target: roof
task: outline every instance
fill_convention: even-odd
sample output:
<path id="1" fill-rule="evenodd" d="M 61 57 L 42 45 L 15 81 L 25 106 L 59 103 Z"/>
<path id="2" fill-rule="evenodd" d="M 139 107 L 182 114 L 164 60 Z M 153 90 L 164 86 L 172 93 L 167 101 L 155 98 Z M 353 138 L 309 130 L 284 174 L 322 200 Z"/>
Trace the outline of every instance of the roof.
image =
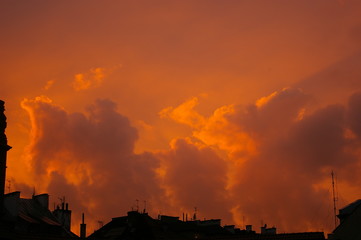
<path id="1" fill-rule="evenodd" d="M 16 192 L 5 195 L 6 202 L 5 207 L 5 213 L 0 222 L 0 237 L 6 236 L 6 239 L 72 239 L 79 238 L 75 234 L 65 229 L 58 221 L 48 208 L 44 206 L 35 199 L 28 199 L 20 198 L 20 192 Z"/>
<path id="2" fill-rule="evenodd" d="M 55 226 L 61 226 L 61 225 L 49 210 L 43 207 L 35 201 L 32 199 L 20 199 L 18 216 L 25 221 L 30 222 L 28 223 L 43 224 Z"/>
<path id="3" fill-rule="evenodd" d="M 125 239 L 129 240 L 138 239 L 166 239 L 170 240 L 175 239 L 179 240 L 194 239 L 196 238 L 204 240 L 288 240 L 324 240 L 325 238 L 323 232 L 310 232 L 294 233 L 272 234 L 258 234 L 253 231 L 249 232 L 245 231 L 240 231 L 232 233 L 225 228 L 220 226 L 220 220 L 216 219 L 201 221 L 181 221 L 174 217 L 167 216 L 156 219 L 151 218 L 148 214 L 132 211 L 126 216 L 114 218 L 108 223 L 101 228 L 86 238 L 92 240 L 106 240 Z"/>
<path id="4" fill-rule="evenodd" d="M 339 210 L 339 217 L 347 216 L 351 214 L 351 213 L 355 211 L 355 209 L 361 205 L 361 199 L 359 199 L 351 203 L 343 208 Z"/>
<path id="5" fill-rule="evenodd" d="M 234 235 L 232 236 L 204 238 L 204 240 L 324 240 L 325 238 L 324 233 L 322 232 L 303 232 L 299 233 L 293 233 L 271 234 L 248 234 Z"/>
<path id="6" fill-rule="evenodd" d="M 209 220 L 205 225 L 199 224 L 200 221 L 180 221 L 178 217 L 164 216 L 160 217 L 160 219 L 153 219 L 146 213 L 140 213 L 132 211 L 127 214 L 129 215 L 123 217 L 113 218 L 111 222 L 108 223 L 101 228 L 90 235 L 87 239 L 194 239 L 195 235 L 204 236 L 214 236 L 228 234 L 230 232 L 224 229 L 219 225 L 215 224 L 209 224 Z M 220 220 L 211 220 L 212 223 L 215 222 L 219 223 Z"/>

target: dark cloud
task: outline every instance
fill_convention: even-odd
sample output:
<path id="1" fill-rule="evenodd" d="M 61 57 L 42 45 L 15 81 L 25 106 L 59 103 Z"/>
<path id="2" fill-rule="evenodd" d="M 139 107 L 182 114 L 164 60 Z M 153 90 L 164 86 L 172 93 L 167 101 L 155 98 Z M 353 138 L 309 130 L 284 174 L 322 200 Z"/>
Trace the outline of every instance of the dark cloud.
<path id="1" fill-rule="evenodd" d="M 350 127 L 355 134 L 359 137 L 361 137 L 361 93 L 359 92 L 360 93 L 356 93 L 351 96 L 348 103 L 348 119 Z"/>
<path id="2" fill-rule="evenodd" d="M 276 92 L 267 97 L 261 98 L 256 104 L 248 105 L 244 111 L 242 107 L 238 109 L 238 113 L 233 116 L 229 116 L 229 119 L 233 122 L 237 122 L 242 125 L 242 128 L 246 131 L 255 134 L 259 137 L 263 136 L 267 137 L 271 134 L 275 134 L 279 135 L 288 129 L 297 119 L 301 113 L 302 109 L 306 107 L 311 100 L 311 96 L 306 94 L 301 89 L 286 88 L 281 91 Z"/>
<path id="3" fill-rule="evenodd" d="M 324 68 L 294 84 L 293 87 L 301 88 L 311 94 L 317 99 L 318 103 L 324 106 L 331 103 L 343 103 L 349 96 L 353 91 L 361 89 L 361 82 L 360 80 L 361 76 L 360 67 L 361 57 L 361 53 L 360 48 L 351 55 L 347 57 L 340 59 L 332 64 L 328 65 Z"/>
<path id="4" fill-rule="evenodd" d="M 199 147 L 190 142 L 183 139 L 178 139 L 173 141 L 171 150 L 162 154 L 163 164 L 165 172 L 163 180 L 170 191 L 170 196 L 178 207 L 193 211 L 193 207 L 197 207 L 204 217 L 211 218 L 222 218 L 227 221 L 231 220 L 229 200 L 227 200 L 226 183 L 227 167 L 226 162 L 222 159 L 209 147 Z"/>
<path id="5" fill-rule="evenodd" d="M 312 229 L 321 230 L 333 226 L 321 221 L 321 215 L 325 220 L 331 208 L 327 208 L 328 199 L 332 199 L 326 185 L 321 188 L 316 186 L 325 182 L 330 182 L 330 174 L 332 170 L 339 172 L 345 181 L 350 178 L 345 170 L 351 168 L 359 169 L 360 158 L 355 155 L 355 148 L 360 149 L 361 145 L 356 145 L 349 139 L 345 138 L 345 131 L 347 127 L 346 116 L 346 107 L 339 105 L 330 105 L 299 117 L 299 113 L 306 107 L 310 97 L 297 90 L 288 89 L 276 94 L 260 107 L 254 106 L 249 107 L 247 111 L 238 111 L 230 118 L 233 122 L 237 119 L 240 127 L 252 133 L 253 137 L 258 138 L 257 154 L 249 157 L 237 174 L 243 179 L 232 189 L 238 197 L 239 209 L 253 224 L 261 219 L 289 231 L 298 231 L 302 229 Z M 360 123 L 359 119 L 360 94 L 355 94 L 350 99 L 349 121 L 354 124 L 353 129 L 359 129 Z M 319 217 L 314 217 L 316 211 Z"/>

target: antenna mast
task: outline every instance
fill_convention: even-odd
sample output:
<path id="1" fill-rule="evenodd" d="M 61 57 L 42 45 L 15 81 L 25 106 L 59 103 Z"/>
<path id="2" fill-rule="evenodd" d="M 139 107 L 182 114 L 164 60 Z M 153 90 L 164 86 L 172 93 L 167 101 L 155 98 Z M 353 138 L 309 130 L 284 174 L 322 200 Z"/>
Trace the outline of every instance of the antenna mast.
<path id="1" fill-rule="evenodd" d="M 334 177 L 334 173 L 332 170 L 331 174 L 332 180 L 332 185 L 333 199 L 333 203 L 334 207 L 333 205 L 334 217 L 334 223 L 336 229 L 337 226 L 336 210 L 336 201 L 338 200 L 336 195 L 335 194 L 335 186 Z"/>

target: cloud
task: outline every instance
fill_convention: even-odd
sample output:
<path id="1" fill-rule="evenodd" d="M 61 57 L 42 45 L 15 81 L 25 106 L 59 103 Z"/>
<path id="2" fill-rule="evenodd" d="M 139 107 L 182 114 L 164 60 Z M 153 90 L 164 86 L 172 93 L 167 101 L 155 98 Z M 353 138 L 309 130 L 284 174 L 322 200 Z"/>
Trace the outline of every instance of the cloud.
<path id="1" fill-rule="evenodd" d="M 92 88 L 96 88 L 100 86 L 101 86 L 106 75 L 105 74 L 106 69 L 98 67 L 99 68 L 95 68 L 91 69 L 88 73 L 79 73 L 74 76 L 74 80 L 72 84 L 74 89 L 74 90 L 79 91 L 86 90 Z"/>
<path id="2" fill-rule="evenodd" d="M 194 108 L 198 103 L 198 98 L 194 97 L 183 103 L 177 107 L 176 108 L 170 107 L 163 109 L 159 114 L 161 118 L 170 118 L 180 123 L 192 126 L 193 127 L 198 127 L 204 125 L 204 121 L 205 121 L 204 117 L 194 110 Z"/>
<path id="3" fill-rule="evenodd" d="M 349 123 L 350 127 L 355 134 L 360 138 L 361 136 L 361 123 L 360 125 L 361 119 L 361 93 L 354 93 L 350 98 L 348 104 L 348 114 L 347 119 Z"/>
<path id="4" fill-rule="evenodd" d="M 48 90 L 54 85 L 55 81 L 56 80 L 50 80 L 48 81 L 47 81 L 45 86 L 44 87 L 45 90 Z"/>
<path id="5" fill-rule="evenodd" d="M 235 174 L 242 178 L 231 190 L 238 201 L 238 215 L 245 215 L 250 222 L 262 220 L 266 223 L 277 225 L 281 229 L 287 229 L 287 231 L 300 231 L 300 225 L 305 230 L 320 230 L 328 227 L 324 221 L 328 213 L 327 203 L 330 198 L 327 186 L 323 188 L 315 188 L 316 185 L 328 180 L 332 169 L 336 170 L 347 162 L 356 160 L 343 151 L 346 142 L 343 138 L 343 112 L 341 106 L 330 106 L 307 116 L 302 120 L 294 122 L 292 117 L 296 115 L 297 109 L 284 108 L 283 121 L 287 115 L 289 120 L 281 124 L 270 124 L 271 131 L 263 127 L 259 129 L 259 121 L 254 121 L 255 125 L 249 125 L 252 131 L 263 130 L 256 135 L 261 137 L 257 141 L 257 154 L 249 158 Z M 281 105 L 287 102 L 295 107 L 293 103 L 285 98 Z M 319 216 L 323 216 L 323 221 L 314 215 L 316 211 Z M 279 121 L 277 111 L 275 111 L 276 116 L 274 120 Z"/>
<path id="6" fill-rule="evenodd" d="M 174 139 L 171 143 L 171 149 L 160 154 L 161 164 L 161 178 L 169 198 L 174 208 L 179 208 L 189 213 L 193 213 L 193 208 L 197 207 L 202 216 L 210 218 L 223 218 L 223 220 L 230 221 L 231 217 L 229 209 L 229 202 L 226 190 L 226 176 L 227 166 L 225 161 L 221 158 L 209 147 L 195 144 L 188 139 Z M 188 214 L 190 219 L 191 214 Z"/>
<path id="7" fill-rule="evenodd" d="M 360 136 L 360 115 L 359 106 L 361 102 L 361 95 L 357 93 L 350 97 L 348 105 L 329 105 L 316 109 L 312 105 L 314 97 L 296 88 L 286 88 L 275 92 L 247 106 L 231 105 L 220 107 L 209 118 L 201 117 L 204 123 L 198 125 L 187 121 L 175 120 L 192 127 L 194 141 L 198 140 L 206 146 L 211 147 L 226 163 L 227 169 L 223 173 L 226 177 L 226 193 L 230 200 L 229 209 L 232 213 L 234 222 L 241 224 L 243 216 L 248 223 L 256 225 L 262 220 L 266 224 L 275 225 L 283 231 L 332 230 L 331 208 L 329 202 L 330 197 L 329 187 L 331 170 L 336 171 L 341 178 L 340 183 L 348 189 L 352 189 L 355 183 L 360 181 L 356 173 L 360 168 L 360 142 L 349 136 Z M 181 112 L 186 116 L 191 114 L 196 116 L 193 107 Z M 350 196 L 344 196 L 342 201 L 354 201 Z M 172 119 L 176 118 L 177 114 L 168 114 Z M 183 115 L 178 118 L 184 119 Z"/>
<path id="8" fill-rule="evenodd" d="M 256 222 L 258 218 L 273 224 L 276 222 L 278 227 L 292 231 L 297 231 L 301 225 L 306 229 L 328 229 L 333 228 L 314 214 L 316 210 L 318 216 L 322 216 L 326 220 L 329 213 L 328 202 L 331 198 L 328 189 L 331 169 L 338 172 L 344 181 L 348 181 L 350 177 L 345 169 L 354 168 L 359 168 L 360 159 L 356 154 L 361 145 L 357 145 L 344 137 L 345 130 L 348 126 L 346 119 L 346 106 L 338 105 L 330 105 L 304 115 L 301 119 L 296 117 L 302 109 L 306 109 L 311 97 L 298 90 L 288 89 L 277 94 L 268 102 L 260 108 L 251 106 L 252 111 L 235 113 L 230 119 L 235 121 L 254 137 L 257 144 L 257 154 L 249 158 L 239 170 L 237 175 L 242 176 L 242 180 L 232 189 L 239 198 L 239 211 L 251 221 Z M 239 194 L 246 191 L 246 196 Z M 326 183 L 322 188 L 316 187 Z"/>
<path id="9" fill-rule="evenodd" d="M 226 105 L 217 109 L 208 118 L 194 110 L 198 100 L 194 98 L 177 107 L 170 107 L 162 111 L 162 116 L 188 126 L 192 129 L 192 135 L 187 138 L 176 138 L 171 141 L 169 149 L 151 152 L 134 153 L 134 145 L 138 138 L 138 131 L 133 127 L 128 118 L 118 113 L 116 104 L 108 99 L 98 100 L 83 112 L 69 113 L 45 96 L 23 101 L 22 106 L 29 114 L 32 126 L 31 143 L 28 148 L 29 163 L 34 173 L 33 179 L 41 189 L 57 196 L 67 195 L 77 211 L 85 212 L 94 224 L 99 216 L 103 219 L 122 215 L 135 204 L 135 199 L 147 200 L 149 212 L 178 215 L 185 211 L 191 217 L 194 207 L 198 207 L 199 217 L 214 218 L 220 217 L 227 223 L 243 224 L 242 218 L 249 224 L 258 225 L 260 221 L 276 226 L 282 231 L 330 231 L 332 227 L 329 186 L 331 169 L 336 172 L 345 194 L 353 190 L 354 194 L 340 197 L 342 201 L 352 201 L 353 195 L 361 192 L 354 187 L 361 181 L 358 173 L 361 169 L 360 120 L 361 93 L 355 93 L 350 97 L 347 105 L 330 105 L 310 110 L 313 97 L 299 89 L 285 88 L 248 105 Z"/>
<path id="10" fill-rule="evenodd" d="M 29 114 L 32 125 L 31 142 L 28 148 L 28 154 L 32 169 L 34 181 L 41 191 L 48 191 L 51 196 L 66 196 L 75 211 L 75 218 L 80 215 L 80 211 L 85 212 L 92 221 L 90 221 L 90 228 L 94 227 L 96 218 L 105 220 L 123 214 L 130 209 L 136 199 L 153 200 L 154 196 L 162 196 L 162 191 L 157 182 L 156 170 L 159 166 L 159 161 L 150 153 L 137 154 L 133 152 L 134 144 L 138 137 L 136 128 L 132 127 L 128 119 L 117 112 L 115 103 L 109 100 L 98 100 L 87 108 L 86 113 L 69 113 L 59 106 L 55 104 L 48 98 L 43 96 L 32 100 L 26 99 L 22 102 L 22 106 Z"/>

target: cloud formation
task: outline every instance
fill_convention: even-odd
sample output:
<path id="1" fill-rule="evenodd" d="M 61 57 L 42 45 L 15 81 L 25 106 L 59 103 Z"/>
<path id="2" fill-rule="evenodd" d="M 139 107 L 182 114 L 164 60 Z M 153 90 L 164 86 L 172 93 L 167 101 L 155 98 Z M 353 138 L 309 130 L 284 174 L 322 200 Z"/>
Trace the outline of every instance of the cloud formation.
<path id="1" fill-rule="evenodd" d="M 221 217 L 231 219 L 227 205 L 226 182 L 226 164 L 213 150 L 205 145 L 198 145 L 184 139 L 176 139 L 171 144 L 171 149 L 156 153 L 150 153 L 134 154 L 134 144 L 138 137 L 136 128 L 132 127 L 128 119 L 117 112 L 115 103 L 108 100 L 97 100 L 95 104 L 88 107 L 85 113 L 68 113 L 62 108 L 53 103 L 51 99 L 41 96 L 32 100 L 26 99 L 22 102 L 22 106 L 29 114 L 32 126 L 31 142 L 28 149 L 29 164 L 33 172 L 34 182 L 42 191 L 48 191 L 52 195 L 68 196 L 69 201 L 75 204 L 74 208 L 78 211 L 84 211 L 91 217 L 100 216 L 108 218 L 113 217 L 115 213 L 122 214 L 131 208 L 135 209 L 135 199 L 148 201 L 149 209 L 154 214 L 161 212 L 179 214 L 183 212 L 192 217 L 194 206 L 198 208 L 203 217 Z"/>
<path id="2" fill-rule="evenodd" d="M 161 160 L 160 176 L 162 180 L 162 184 L 170 201 L 173 208 L 179 208 L 186 213 L 188 213 L 189 219 L 192 218 L 193 208 L 197 207 L 202 217 L 213 218 L 222 218 L 227 221 L 231 220 L 229 201 L 226 190 L 226 183 L 227 167 L 226 162 L 217 155 L 213 149 L 204 145 L 191 142 L 189 139 L 176 139 L 171 142 L 170 150 L 165 151 L 161 154 L 157 154 Z"/>
<path id="3" fill-rule="evenodd" d="M 148 201 L 149 212 L 179 215 L 183 211 L 190 215 L 196 205 L 201 217 L 220 217 L 229 223 L 251 223 L 257 228 L 261 221 L 279 227 L 283 231 L 298 229 L 303 231 L 308 227 L 318 230 L 330 228 L 321 224 L 327 217 L 329 175 L 332 168 L 337 173 L 340 187 L 340 206 L 359 197 L 360 143 L 360 93 L 351 93 L 361 89 L 360 18 L 361 2 L 356 0 L 343 1 L 341 5 L 334 1 L 261 1 L 200 1 L 162 1 L 155 5 L 147 1 L 116 1 L 106 4 L 96 1 L 48 1 L 40 6 L 25 0 L 1 2 L 0 13 L 2 32 L 7 38 L 0 38 L 2 55 L 0 96 L 6 101 L 8 122 L 7 134 L 10 146 L 7 177 L 14 179 L 15 189 L 31 194 L 35 185 L 37 192 L 49 191 L 54 199 L 65 194 L 73 208 L 93 215 L 89 223 L 122 215 L 135 204 L 135 199 Z M 201 99 L 191 98 L 205 92 L 208 96 Z M 23 97 L 30 98 L 22 103 L 25 112 L 18 104 Z M 188 172 L 194 173 L 185 180 L 181 178 Z M 121 61 L 123 71 L 112 71 L 118 68 Z M 188 189 L 184 182 L 193 183 Z M 209 182 L 203 180 L 210 173 Z M 202 190 L 204 195 L 193 194 Z M 48 97 L 33 98 L 44 94 Z M 285 86 L 296 87 L 280 89 Z"/>
<path id="4" fill-rule="evenodd" d="M 75 91 L 79 91 L 86 90 L 91 88 L 95 88 L 99 87 L 102 83 L 105 77 L 105 69 L 103 68 L 97 67 L 99 68 L 95 68 L 91 69 L 88 73 L 79 73 L 74 76 L 74 80 L 72 84 Z"/>
<path id="5" fill-rule="evenodd" d="M 45 97 L 39 97 L 33 100 L 24 100 L 21 105 L 29 114 L 32 125 L 31 143 L 28 149 L 28 153 L 30 164 L 34 173 L 34 181 L 41 191 L 47 191 L 54 196 L 61 194 L 67 197 L 78 214 L 75 218 L 80 217 L 79 211 L 84 211 L 91 218 L 109 218 L 116 214 L 121 215 L 133 206 L 135 199 L 151 199 L 155 195 L 159 195 L 161 190 L 158 186 L 155 171 L 159 164 L 158 160 L 151 155 L 146 153 L 137 155 L 133 153 L 134 144 L 138 137 L 136 128 L 132 127 L 128 119 L 117 112 L 115 103 L 108 100 L 98 100 L 92 105 L 88 107 L 86 113 L 68 113 L 49 99 Z"/>
<path id="6" fill-rule="evenodd" d="M 135 199 L 148 201 L 148 211 L 154 215 L 160 213 L 179 215 L 183 212 L 192 217 L 194 207 L 198 208 L 198 217 L 221 218 L 227 223 L 235 223 L 242 226 L 244 222 L 257 226 L 261 222 L 276 226 L 282 231 L 328 231 L 332 229 L 329 183 L 331 170 L 335 170 L 346 193 L 361 181 L 358 174 L 360 167 L 361 134 L 360 119 L 361 93 L 353 94 L 346 105 L 330 105 L 316 109 L 309 108 L 313 98 L 299 89 L 284 88 L 245 106 L 235 105 L 223 106 L 215 110 L 211 116 L 203 116 L 194 109 L 198 100 L 194 98 L 177 107 L 169 107 L 161 112 L 161 116 L 191 127 L 192 135 L 187 138 L 174 138 L 167 149 L 152 152 L 134 153 L 134 146 L 138 138 L 138 132 L 131 124 L 128 118 L 118 113 L 116 104 L 109 100 L 99 100 L 87 107 L 85 112 L 70 113 L 44 96 L 22 102 L 23 108 L 28 112 L 32 124 L 31 143 L 28 148 L 29 163 L 34 173 L 33 183 L 51 194 L 65 194 L 77 210 L 86 212 L 95 223 L 95 217 L 111 218 L 136 208 Z M 344 201 L 353 201 L 347 194 L 340 198 Z"/>
<path id="7" fill-rule="evenodd" d="M 227 193 L 231 198 L 234 221 L 241 225 L 243 216 L 251 223 L 256 224 L 261 221 L 265 223 L 273 224 L 282 229 L 289 231 L 331 229 L 330 212 L 329 202 L 330 196 L 328 185 L 331 171 L 335 170 L 341 177 L 343 182 L 353 185 L 355 175 L 349 173 L 350 169 L 359 169 L 360 159 L 358 152 L 361 146 L 357 139 L 346 136 L 359 135 L 360 115 L 358 106 L 361 102 L 360 93 L 351 96 L 348 106 L 338 105 L 330 105 L 313 111 L 309 106 L 313 98 L 299 89 L 287 88 L 262 98 L 254 103 L 247 106 L 227 106 L 217 109 L 211 117 L 205 119 L 205 125 L 189 124 L 194 130 L 193 137 L 214 148 L 218 149 L 228 164 L 227 177 Z M 173 119 L 176 114 L 168 114 Z M 193 109 L 189 111 L 194 115 Z"/>

